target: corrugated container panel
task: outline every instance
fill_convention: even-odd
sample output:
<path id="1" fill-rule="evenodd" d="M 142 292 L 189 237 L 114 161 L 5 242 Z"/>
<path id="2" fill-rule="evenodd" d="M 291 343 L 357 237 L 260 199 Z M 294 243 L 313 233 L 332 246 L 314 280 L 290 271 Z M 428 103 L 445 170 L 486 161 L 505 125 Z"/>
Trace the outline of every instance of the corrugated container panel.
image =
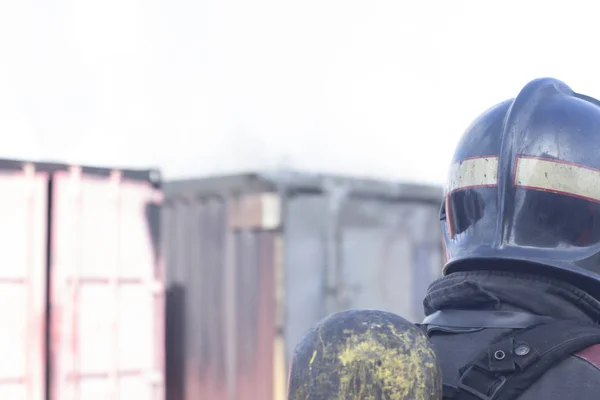
<path id="1" fill-rule="evenodd" d="M 287 363 L 294 346 L 305 330 L 327 314 L 349 308 L 376 308 L 393 311 L 415 321 L 422 317 L 422 301 L 427 285 L 441 274 L 442 250 L 440 241 L 439 210 L 443 191 L 436 187 L 293 173 L 253 174 L 165 183 L 166 200 L 163 215 L 168 287 L 167 370 L 174 371 L 167 376 L 168 400 L 284 400 Z"/>
<path id="2" fill-rule="evenodd" d="M 158 217 L 161 194 L 150 181 L 128 179 L 119 171 L 113 171 L 108 175 L 87 173 L 74 166 L 68 171 L 55 171 L 52 179 L 51 258 L 51 341 L 52 356 L 50 363 L 52 400 L 135 399 L 163 399 L 164 291 L 163 274 L 158 246 Z"/>
<path id="3" fill-rule="evenodd" d="M 47 174 L 35 172 L 32 165 L 28 165 L 24 170 L 0 171 L 0 210 L 1 214 L 0 235 L 0 253 L 3 261 L 0 267 L 0 312 L 3 325 L 0 331 L 0 343 L 2 343 L 2 361 L 0 361 L 0 398 L 15 400 L 45 400 L 46 277 L 47 261 L 46 249 L 48 180 Z"/>
<path id="4" fill-rule="evenodd" d="M 233 221 L 230 217 L 236 214 L 229 199 L 218 197 L 181 197 L 171 200 L 163 215 L 164 234 L 171 280 L 167 295 L 167 396 L 169 400 L 187 399 L 243 400 L 272 398 L 272 344 L 275 333 L 274 312 L 273 250 L 275 234 L 239 226 L 240 221 Z"/>
<path id="5" fill-rule="evenodd" d="M 235 387 L 238 400 L 272 399 L 273 343 L 275 332 L 275 319 L 273 257 L 274 233 L 251 230 L 244 230 L 236 233 L 236 260 L 237 330 L 237 367 L 236 371 L 237 381 Z"/>
<path id="6" fill-rule="evenodd" d="M 224 230 L 225 206 L 219 199 L 208 199 L 196 207 L 191 215 L 193 224 L 192 229 L 196 229 L 195 235 L 191 235 L 186 239 L 197 243 L 191 243 L 191 259 L 199 260 L 199 264 L 202 268 L 192 272 L 188 279 L 191 285 L 189 293 L 188 310 L 185 320 L 193 323 L 191 332 L 187 337 L 186 348 L 190 357 L 186 366 L 186 377 L 191 387 L 197 388 L 196 392 L 201 393 L 201 398 L 210 398 L 219 399 L 224 397 L 226 392 L 225 371 L 225 350 L 224 319 L 225 315 L 223 292 L 224 281 L 223 276 L 224 239 L 223 234 Z"/>

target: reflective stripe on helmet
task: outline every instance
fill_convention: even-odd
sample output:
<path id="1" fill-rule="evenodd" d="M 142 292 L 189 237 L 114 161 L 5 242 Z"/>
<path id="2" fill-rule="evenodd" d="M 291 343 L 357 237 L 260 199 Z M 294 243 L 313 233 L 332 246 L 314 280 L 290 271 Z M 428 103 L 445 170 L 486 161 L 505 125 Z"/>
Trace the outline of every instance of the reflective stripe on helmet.
<path id="1" fill-rule="evenodd" d="M 488 156 L 486 157 L 470 158 L 454 164 L 451 166 L 448 178 L 448 182 L 447 193 L 459 190 L 478 187 L 497 186 L 498 156 Z"/>
<path id="2" fill-rule="evenodd" d="M 600 202 L 600 170 L 564 161 L 541 158 L 522 156 L 518 156 L 515 170 L 514 185 L 521 188 L 539 190 L 572 196 L 596 202 Z"/>

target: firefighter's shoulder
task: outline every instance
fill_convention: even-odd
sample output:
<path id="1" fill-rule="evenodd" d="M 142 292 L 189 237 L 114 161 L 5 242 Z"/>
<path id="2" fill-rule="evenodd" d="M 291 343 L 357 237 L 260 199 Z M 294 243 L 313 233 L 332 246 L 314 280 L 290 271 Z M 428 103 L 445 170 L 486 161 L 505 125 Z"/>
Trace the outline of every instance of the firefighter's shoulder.
<path id="1" fill-rule="evenodd" d="M 597 356 L 600 352 L 600 346 L 596 345 L 577 353 L 560 362 L 555 366 L 551 368 L 518 399 L 522 400 L 549 399 L 569 399 L 588 400 L 600 398 L 600 361 Z"/>

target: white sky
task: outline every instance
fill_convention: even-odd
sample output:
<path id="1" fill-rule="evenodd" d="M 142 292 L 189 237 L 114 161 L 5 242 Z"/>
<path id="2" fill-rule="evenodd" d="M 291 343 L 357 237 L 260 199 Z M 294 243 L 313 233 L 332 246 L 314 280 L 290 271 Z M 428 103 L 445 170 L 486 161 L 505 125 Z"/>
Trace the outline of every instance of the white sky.
<path id="1" fill-rule="evenodd" d="M 382 1 L 372 0 L 0 0 L 0 131 L 3 138 L 0 157 L 50 160 L 139 167 L 159 165 L 167 176 L 185 176 L 284 166 L 300 169 L 442 183 L 454 145 L 470 121 L 489 106 L 514 95 L 529 80 L 543 76 L 558 77 L 577 90 L 600 98 L 598 11 L 593 1 L 477 0 Z"/>

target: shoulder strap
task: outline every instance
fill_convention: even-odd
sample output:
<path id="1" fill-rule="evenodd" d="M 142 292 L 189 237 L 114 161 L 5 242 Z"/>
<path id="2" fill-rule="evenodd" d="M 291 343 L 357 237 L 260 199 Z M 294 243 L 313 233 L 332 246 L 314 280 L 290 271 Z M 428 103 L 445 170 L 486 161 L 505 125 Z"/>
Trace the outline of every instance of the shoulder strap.
<path id="1" fill-rule="evenodd" d="M 513 400 L 523 393 L 549 369 L 572 354 L 584 349 L 592 345 L 600 343 L 600 326 L 590 322 L 568 321 L 555 321 L 516 331 L 492 344 L 477 358 L 471 363 L 460 370 L 461 377 L 456 388 L 445 384 L 444 391 L 444 399 L 461 400 Z"/>

